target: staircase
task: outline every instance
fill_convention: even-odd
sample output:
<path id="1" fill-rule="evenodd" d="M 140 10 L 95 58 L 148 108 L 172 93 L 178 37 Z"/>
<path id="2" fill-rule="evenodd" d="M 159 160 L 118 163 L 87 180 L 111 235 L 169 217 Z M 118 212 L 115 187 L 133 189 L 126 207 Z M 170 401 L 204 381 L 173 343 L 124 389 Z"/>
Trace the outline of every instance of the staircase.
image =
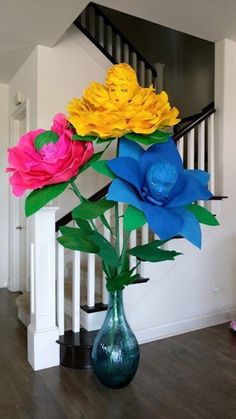
<path id="1" fill-rule="evenodd" d="M 133 45 L 129 41 L 120 31 L 106 16 L 96 4 L 91 2 L 74 22 L 77 28 L 81 30 L 106 57 L 114 64 L 125 62 L 131 65 L 137 73 L 139 83 L 143 86 L 149 86 L 152 84 L 158 90 L 160 86 L 158 78 L 157 69 L 153 67 Z"/>
<path id="2" fill-rule="evenodd" d="M 28 359 L 33 368 L 37 370 L 61 364 L 68 367 L 77 368 L 90 368 L 90 354 L 93 341 L 96 332 L 101 326 L 105 317 L 107 306 L 107 293 L 105 285 L 105 279 L 98 258 L 93 254 L 88 255 L 77 251 L 69 251 L 63 248 L 56 240 L 60 226 L 73 224 L 71 212 L 55 223 L 55 214 L 58 208 L 46 207 L 31 217 L 31 228 L 34 234 L 31 246 L 31 276 L 30 293 L 17 297 L 18 315 L 19 319 L 28 327 Z M 107 18 L 94 3 L 90 3 L 74 23 L 112 63 L 127 62 L 137 71 L 140 84 L 148 86 L 152 84 L 157 87 L 158 77 L 156 69 L 151 65 L 145 59 Z M 184 119 L 175 129 L 173 136 L 185 167 L 189 169 L 200 169 L 209 171 L 211 175 L 209 187 L 213 194 L 215 189 L 214 144 L 214 103 L 210 105 L 197 114 Z M 133 247 L 139 244 L 146 244 L 153 239 L 153 234 L 146 225 L 139 230 L 131 233 L 129 246 Z M 141 263 L 139 267 L 140 279 L 130 288 L 147 284 L 145 264 Z M 91 201 L 95 202 L 106 194 L 109 184 L 91 197 Z M 223 197 L 214 197 L 212 201 L 206 204 L 217 214 L 217 206 Z M 108 240 L 112 240 L 110 232 L 102 225 L 98 225 L 99 229 Z M 108 210 L 105 215 L 108 221 L 113 219 L 113 210 Z M 136 263 L 136 258 L 130 255 L 130 267 L 134 267 Z M 119 213 L 123 214 L 123 204 L 119 204 Z M 122 232 L 122 218 L 120 228 Z"/>

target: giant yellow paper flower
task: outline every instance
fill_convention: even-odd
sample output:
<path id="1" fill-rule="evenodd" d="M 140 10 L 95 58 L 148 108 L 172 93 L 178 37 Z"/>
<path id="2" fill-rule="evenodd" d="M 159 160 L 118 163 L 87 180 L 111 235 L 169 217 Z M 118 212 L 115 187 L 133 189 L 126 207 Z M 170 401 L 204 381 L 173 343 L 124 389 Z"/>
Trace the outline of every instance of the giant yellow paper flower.
<path id="1" fill-rule="evenodd" d="M 159 129 L 172 126 L 180 122 L 177 118 L 179 112 L 176 107 L 171 108 L 168 99 L 168 95 L 164 91 L 157 95 L 153 86 L 146 88 L 139 86 L 135 71 L 127 64 L 123 63 L 112 66 L 108 71 L 105 84 L 93 82 L 85 89 L 83 97 L 80 99 L 76 98 L 72 99 L 68 106 L 69 115 L 68 120 L 75 128 L 77 133 L 82 136 L 91 135 L 97 136 L 104 139 L 109 138 L 120 137 L 131 132 L 142 134 L 150 134 Z"/>

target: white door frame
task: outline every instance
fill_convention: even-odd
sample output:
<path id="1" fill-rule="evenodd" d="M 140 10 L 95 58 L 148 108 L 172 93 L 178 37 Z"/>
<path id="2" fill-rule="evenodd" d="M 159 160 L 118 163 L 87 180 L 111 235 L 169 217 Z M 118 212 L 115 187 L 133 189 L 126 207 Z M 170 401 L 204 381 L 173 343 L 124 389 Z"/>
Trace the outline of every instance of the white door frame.
<path id="1" fill-rule="evenodd" d="M 19 231 L 18 227 L 20 222 L 20 201 L 18 197 L 14 197 L 10 191 L 9 214 L 9 281 L 8 286 L 9 290 L 14 291 L 19 291 L 21 287 L 20 280 L 20 271 L 19 248 L 20 241 L 19 238 Z M 19 122 L 24 118 L 26 118 L 26 132 L 29 131 L 29 102 L 27 99 L 25 102 L 18 106 L 16 110 L 12 113 L 10 121 L 10 147 L 14 146 L 18 142 L 19 136 Z M 29 280 L 29 254 L 28 249 L 29 245 L 28 240 L 28 234 L 26 234 L 27 239 L 26 240 L 26 291 L 29 287 L 28 278 Z M 28 231 L 28 222 L 26 222 L 26 228 Z"/>

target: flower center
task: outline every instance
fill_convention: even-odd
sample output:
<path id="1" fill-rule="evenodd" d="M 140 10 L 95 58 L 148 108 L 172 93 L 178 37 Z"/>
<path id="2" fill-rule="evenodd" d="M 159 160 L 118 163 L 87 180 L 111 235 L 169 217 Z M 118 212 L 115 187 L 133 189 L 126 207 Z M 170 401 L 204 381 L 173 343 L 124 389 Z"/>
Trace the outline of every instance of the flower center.
<path id="1" fill-rule="evenodd" d="M 111 102 L 115 104 L 119 109 L 128 103 L 129 103 L 132 98 L 133 98 L 136 88 L 132 83 L 127 83 L 119 85 L 111 84 L 108 89 Z"/>
<path id="2" fill-rule="evenodd" d="M 156 204 L 161 206 L 165 204 L 167 201 L 171 191 L 177 181 L 178 175 L 175 165 L 166 161 L 162 161 L 156 163 L 151 166 L 147 172 L 146 177 L 146 185 L 143 189 L 144 196 L 148 201 Z"/>
<path id="3" fill-rule="evenodd" d="M 46 161 L 53 162 L 55 159 L 57 151 L 57 143 L 47 143 L 49 144 L 44 144 L 42 148 L 39 151 L 40 156 L 41 154 L 42 159 Z"/>

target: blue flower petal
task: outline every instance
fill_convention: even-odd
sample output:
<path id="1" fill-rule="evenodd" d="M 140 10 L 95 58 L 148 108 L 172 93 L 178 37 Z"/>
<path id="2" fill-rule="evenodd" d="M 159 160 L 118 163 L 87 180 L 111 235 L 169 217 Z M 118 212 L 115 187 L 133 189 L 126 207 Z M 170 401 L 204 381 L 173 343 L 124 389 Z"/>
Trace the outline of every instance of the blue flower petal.
<path id="1" fill-rule="evenodd" d="M 179 214 L 182 218 L 184 222 L 182 229 L 179 232 L 180 235 L 186 239 L 199 248 L 201 248 L 201 231 L 199 223 L 194 215 L 188 211 L 184 208 L 177 208 L 169 211 L 173 212 L 172 211 L 176 214 Z"/>
<path id="2" fill-rule="evenodd" d="M 183 170 L 183 173 L 187 172 L 189 173 L 197 179 L 195 180 L 197 180 L 205 186 L 207 186 L 209 181 L 210 176 L 206 171 L 200 170 Z"/>
<path id="3" fill-rule="evenodd" d="M 133 187 L 122 180 L 120 179 L 115 179 L 109 188 L 108 193 L 106 197 L 109 200 L 120 202 L 123 202 L 131 205 L 137 208 L 138 209 L 142 210 L 141 204 L 138 195 L 135 191 Z"/>
<path id="4" fill-rule="evenodd" d="M 199 176 L 195 173 L 191 170 L 184 170 L 182 174 L 179 175 L 179 179 L 177 183 L 171 192 L 169 202 L 164 206 L 168 208 L 173 208 L 177 207 L 184 206 L 194 201 L 203 200 L 207 200 L 211 198 L 212 194 L 202 182 L 204 177 L 201 177 L 201 181 L 199 181 Z"/>
<path id="5" fill-rule="evenodd" d="M 127 139 L 123 137 L 120 141 L 119 144 L 119 157 L 131 157 L 138 161 L 140 160 L 142 156 L 145 151 L 140 145 L 133 141 Z"/>
<path id="6" fill-rule="evenodd" d="M 140 169 L 145 175 L 150 166 L 159 161 L 168 161 L 176 166 L 177 171 L 182 170 L 183 164 L 180 156 L 176 146 L 171 137 L 167 142 L 163 143 L 155 144 L 146 151 L 141 158 L 140 163 Z"/>
<path id="7" fill-rule="evenodd" d="M 143 183 L 143 177 L 138 163 L 134 158 L 128 157 L 118 157 L 120 158 L 113 159 L 107 162 L 108 166 L 115 175 L 133 185 L 139 192 L 141 195 L 141 187 Z"/>
<path id="8" fill-rule="evenodd" d="M 142 209 L 145 214 L 148 223 L 152 231 L 158 235 L 161 240 L 165 240 L 177 235 L 183 227 L 184 223 L 183 219 L 178 213 L 150 203 L 141 201 Z"/>

